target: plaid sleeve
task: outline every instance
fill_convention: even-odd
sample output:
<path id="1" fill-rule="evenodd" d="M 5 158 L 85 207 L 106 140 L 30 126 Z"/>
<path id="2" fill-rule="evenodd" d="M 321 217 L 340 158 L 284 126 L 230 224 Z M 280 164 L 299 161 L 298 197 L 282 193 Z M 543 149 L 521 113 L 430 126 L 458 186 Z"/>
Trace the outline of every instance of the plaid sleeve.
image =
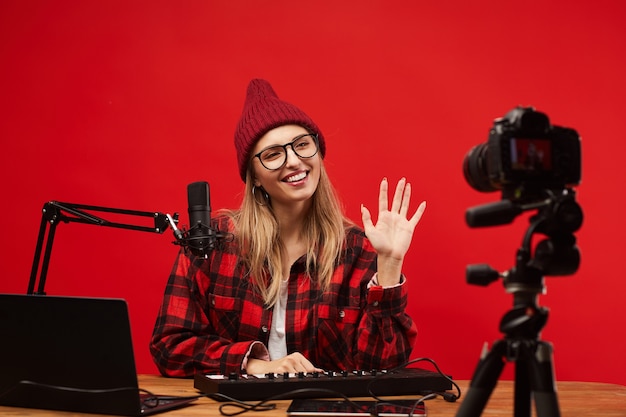
<path id="1" fill-rule="evenodd" d="M 159 370 L 164 376 L 181 377 L 192 377 L 195 372 L 227 374 L 239 370 L 254 341 L 235 342 L 221 337 L 209 330 L 210 324 L 207 316 L 209 297 L 204 295 L 194 276 L 202 273 L 199 266 L 208 262 L 186 254 L 182 249 L 176 260 L 166 287 L 164 298 L 155 325 L 150 344 L 150 351 Z"/>
<path id="2" fill-rule="evenodd" d="M 366 298 L 366 304 L 359 328 L 357 346 L 358 357 L 362 364 L 367 364 L 367 369 L 390 369 L 400 365 L 408 360 L 417 336 L 417 331 L 414 321 L 405 313 L 408 297 L 406 284 L 388 288 L 377 286 L 369 288 Z"/>

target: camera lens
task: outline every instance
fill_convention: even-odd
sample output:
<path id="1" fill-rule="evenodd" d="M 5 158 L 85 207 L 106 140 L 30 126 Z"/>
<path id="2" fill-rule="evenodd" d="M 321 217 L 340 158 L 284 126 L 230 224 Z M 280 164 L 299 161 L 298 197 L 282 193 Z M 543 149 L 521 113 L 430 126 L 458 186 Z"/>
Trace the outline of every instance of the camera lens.
<path id="1" fill-rule="evenodd" d="M 469 185 L 476 190 L 482 192 L 490 192 L 495 191 L 499 188 L 494 187 L 489 178 L 487 166 L 487 156 L 488 148 L 486 144 L 480 144 L 473 147 L 466 155 L 463 162 L 463 170 L 464 176 Z"/>

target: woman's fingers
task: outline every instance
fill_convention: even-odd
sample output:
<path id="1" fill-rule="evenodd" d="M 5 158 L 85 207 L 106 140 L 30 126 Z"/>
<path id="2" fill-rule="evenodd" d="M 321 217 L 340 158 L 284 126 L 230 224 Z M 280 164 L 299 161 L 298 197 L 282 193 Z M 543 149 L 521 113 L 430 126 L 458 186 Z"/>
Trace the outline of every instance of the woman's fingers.
<path id="1" fill-rule="evenodd" d="M 383 212 L 388 210 L 388 182 L 387 177 L 383 178 L 380 184 L 379 191 L 379 213 Z"/>

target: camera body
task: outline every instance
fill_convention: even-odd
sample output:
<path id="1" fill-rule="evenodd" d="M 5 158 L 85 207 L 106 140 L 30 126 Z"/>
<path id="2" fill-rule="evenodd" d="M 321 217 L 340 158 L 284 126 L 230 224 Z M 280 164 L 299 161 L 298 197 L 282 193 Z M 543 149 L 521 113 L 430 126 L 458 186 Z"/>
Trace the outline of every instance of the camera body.
<path id="1" fill-rule="evenodd" d="M 581 146 L 579 134 L 573 129 L 551 125 L 548 117 L 544 113 L 538 112 L 532 107 L 524 107 L 518 106 L 501 118 L 496 119 L 490 131 L 487 144 L 478 144 L 470 150 L 464 159 L 463 168 L 466 181 L 475 189 L 482 192 L 502 190 L 503 199 L 521 202 L 533 201 L 542 198 L 547 190 L 562 190 L 567 187 L 579 184 L 581 176 Z"/>

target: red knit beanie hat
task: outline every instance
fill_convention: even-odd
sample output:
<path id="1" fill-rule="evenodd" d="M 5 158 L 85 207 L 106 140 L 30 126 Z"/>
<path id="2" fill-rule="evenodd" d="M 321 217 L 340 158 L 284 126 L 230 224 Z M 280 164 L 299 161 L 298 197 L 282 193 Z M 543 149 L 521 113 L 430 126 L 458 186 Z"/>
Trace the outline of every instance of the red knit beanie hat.
<path id="1" fill-rule="evenodd" d="M 253 79 L 249 84 L 242 114 L 237 126 L 234 137 L 234 142 L 237 154 L 238 165 L 241 178 L 245 183 L 247 170 L 251 152 L 256 143 L 264 134 L 273 129 L 283 125 L 292 124 L 300 125 L 313 133 L 317 133 L 318 137 L 321 157 L 325 156 L 325 140 L 317 125 L 301 110 L 295 106 L 279 99 L 270 84 L 264 79 Z"/>

